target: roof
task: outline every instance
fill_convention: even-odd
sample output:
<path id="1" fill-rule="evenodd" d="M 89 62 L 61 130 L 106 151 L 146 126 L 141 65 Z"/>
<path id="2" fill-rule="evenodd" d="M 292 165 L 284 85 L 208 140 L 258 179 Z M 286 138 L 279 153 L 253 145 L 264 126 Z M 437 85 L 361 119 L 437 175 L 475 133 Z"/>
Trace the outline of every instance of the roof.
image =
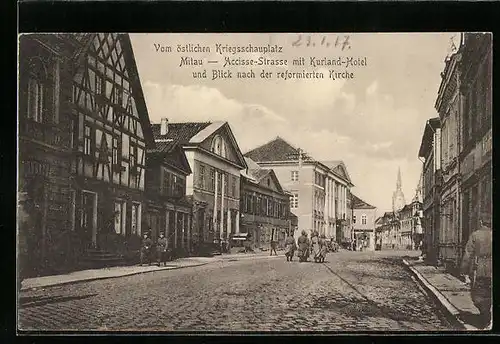
<path id="1" fill-rule="evenodd" d="M 265 144 L 251 150 L 244 154 L 245 157 L 248 157 L 257 162 L 285 161 L 297 161 L 299 157 L 299 150 L 280 137 L 278 136 L 273 140 Z M 312 160 L 312 158 L 306 154 L 302 152 L 304 160 Z"/>
<path id="2" fill-rule="evenodd" d="M 162 139 L 172 139 L 175 143 L 185 144 L 189 143 L 192 138 L 200 132 L 212 124 L 213 123 L 207 122 L 188 122 L 184 123 L 168 123 L 168 131 L 166 135 L 160 135 L 161 124 L 152 124 L 152 129 L 155 140 Z M 165 146 L 169 146 L 166 143 Z"/>
<path id="3" fill-rule="evenodd" d="M 323 165 L 325 169 L 330 169 L 335 175 L 351 184 L 352 184 L 345 165 L 342 160 L 322 161 L 318 161 L 300 149 L 293 146 L 282 138 L 278 136 L 273 140 L 269 142 L 251 150 L 244 154 L 247 157 L 257 162 L 272 162 L 295 161 L 299 161 L 299 154 L 302 154 L 302 158 L 303 160 Z"/>
<path id="4" fill-rule="evenodd" d="M 430 151 L 433 144 L 433 135 L 436 129 L 441 127 L 440 126 L 440 119 L 439 117 L 435 117 L 428 120 L 426 123 L 418 155 L 420 157 L 426 157 Z"/>
<path id="5" fill-rule="evenodd" d="M 376 209 L 376 207 L 369 204 L 358 197 L 356 195 L 352 194 L 352 208 L 355 209 Z"/>

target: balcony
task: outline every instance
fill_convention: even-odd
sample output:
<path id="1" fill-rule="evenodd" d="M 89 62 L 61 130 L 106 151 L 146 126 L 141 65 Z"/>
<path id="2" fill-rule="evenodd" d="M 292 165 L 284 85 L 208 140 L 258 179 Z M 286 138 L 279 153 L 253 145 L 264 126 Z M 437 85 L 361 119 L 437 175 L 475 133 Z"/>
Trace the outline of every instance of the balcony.
<path id="1" fill-rule="evenodd" d="M 20 136 L 30 140 L 45 144 L 57 149 L 69 149 L 69 133 L 65 131 L 53 124 L 43 123 L 37 122 L 30 119 L 22 118 L 19 123 L 19 132 Z"/>

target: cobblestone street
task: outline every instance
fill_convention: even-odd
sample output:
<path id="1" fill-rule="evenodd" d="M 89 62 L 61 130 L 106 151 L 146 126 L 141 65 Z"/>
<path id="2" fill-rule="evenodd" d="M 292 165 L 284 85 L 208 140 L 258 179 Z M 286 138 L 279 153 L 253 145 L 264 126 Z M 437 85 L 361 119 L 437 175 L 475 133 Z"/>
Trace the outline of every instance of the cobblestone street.
<path id="1" fill-rule="evenodd" d="M 400 262 L 402 253 L 392 252 L 342 252 L 328 254 L 325 264 L 306 263 L 286 262 L 284 257 L 255 260 L 251 259 L 232 260 L 176 270 L 161 271 L 126 277 L 102 280 L 29 291 L 21 293 L 19 316 L 19 328 L 25 330 L 123 330 L 170 331 L 281 331 L 294 331 L 431 330 L 453 330 L 453 326 L 446 322 L 431 299 L 427 297 Z"/>

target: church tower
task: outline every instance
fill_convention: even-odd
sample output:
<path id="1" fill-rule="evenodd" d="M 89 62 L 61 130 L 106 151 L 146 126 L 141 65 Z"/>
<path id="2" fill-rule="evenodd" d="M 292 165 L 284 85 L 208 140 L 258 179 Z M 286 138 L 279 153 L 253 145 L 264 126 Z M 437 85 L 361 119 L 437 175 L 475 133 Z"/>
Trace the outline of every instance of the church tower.
<path id="1" fill-rule="evenodd" d="M 398 169 L 398 173 L 397 178 L 396 189 L 393 194 L 392 204 L 393 206 L 393 211 L 396 212 L 402 209 L 406 204 L 405 198 L 403 193 L 402 191 L 401 172 L 399 167 Z"/>

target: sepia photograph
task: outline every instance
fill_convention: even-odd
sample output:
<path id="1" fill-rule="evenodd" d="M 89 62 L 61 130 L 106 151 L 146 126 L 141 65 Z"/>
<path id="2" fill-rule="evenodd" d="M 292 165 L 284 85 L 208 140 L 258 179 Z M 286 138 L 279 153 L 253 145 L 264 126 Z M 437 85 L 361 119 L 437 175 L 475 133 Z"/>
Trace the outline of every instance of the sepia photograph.
<path id="1" fill-rule="evenodd" d="M 18 35 L 17 196 L 17 333 L 124 331 L 191 333 L 248 332 L 292 332 L 311 331 L 321 333 L 475 331 L 492 329 L 492 33 L 479 32 L 372 33 L 27 33 Z"/>

